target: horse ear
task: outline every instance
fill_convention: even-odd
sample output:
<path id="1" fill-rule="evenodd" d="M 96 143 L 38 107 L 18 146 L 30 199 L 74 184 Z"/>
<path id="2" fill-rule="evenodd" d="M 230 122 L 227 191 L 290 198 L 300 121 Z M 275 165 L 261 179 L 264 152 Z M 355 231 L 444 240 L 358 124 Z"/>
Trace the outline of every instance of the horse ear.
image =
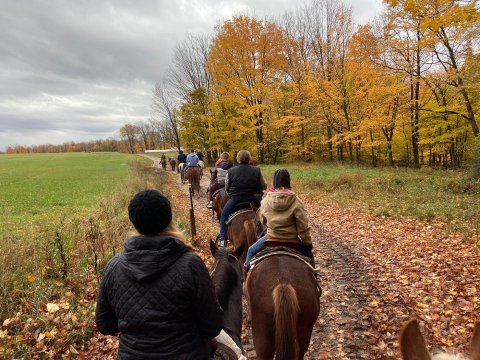
<path id="1" fill-rule="evenodd" d="M 403 360 L 430 360 L 431 358 L 429 354 L 423 337 L 420 331 L 418 323 L 416 319 L 411 319 L 404 325 L 400 334 L 400 347 Z"/>
<path id="2" fill-rule="evenodd" d="M 213 173 L 212 169 L 209 169 L 211 176 Z"/>
<path id="3" fill-rule="evenodd" d="M 254 205 L 251 203 L 250 202 L 251 209 L 255 212 L 257 212 L 258 208 Z"/>
<path id="4" fill-rule="evenodd" d="M 473 360 L 480 360 L 480 322 L 476 322 L 474 330 L 470 344 L 470 348 L 471 358 Z"/>
<path id="5" fill-rule="evenodd" d="M 210 248 L 211 254 L 215 257 L 216 252 L 218 251 L 218 247 L 216 245 L 214 241 L 210 240 Z"/>

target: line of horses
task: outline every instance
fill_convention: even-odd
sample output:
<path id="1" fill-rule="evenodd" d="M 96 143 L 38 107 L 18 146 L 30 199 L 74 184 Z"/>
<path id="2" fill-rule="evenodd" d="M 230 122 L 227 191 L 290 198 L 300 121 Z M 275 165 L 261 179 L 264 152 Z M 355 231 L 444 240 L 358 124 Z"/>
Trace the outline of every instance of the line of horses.
<path id="1" fill-rule="evenodd" d="M 258 208 L 252 204 L 244 204 L 245 208 L 230 220 L 227 234 L 233 249 L 220 248 L 210 240 L 210 249 L 214 259 L 211 274 L 218 300 L 224 311 L 225 331 L 240 349 L 241 348 L 242 310 L 242 293 L 246 298 L 249 312 L 247 316 L 251 322 L 253 342 L 258 360 L 302 360 L 310 343 L 313 328 L 320 311 L 320 301 L 321 291 L 314 272 L 306 262 L 282 252 L 267 257 L 255 265 L 244 279 L 243 264 L 245 260 L 248 247 L 256 241 L 263 228 L 258 215 Z M 427 350 L 422 336 L 415 321 L 411 321 L 405 325 L 400 338 L 400 346 L 403 359 L 408 360 L 463 359 L 443 354 L 431 357 Z M 219 219 L 222 210 L 229 196 L 223 187 L 214 195 L 212 213 Z M 477 322 L 471 344 L 471 360 L 480 360 L 480 323 Z M 223 352 L 217 352 L 216 359 L 241 359 L 238 355 L 223 347 Z M 199 171 L 195 168 L 189 168 L 185 177 L 193 186 L 193 182 L 200 179 Z M 198 194 L 200 189 L 195 188 Z"/>
<path id="2" fill-rule="evenodd" d="M 249 312 L 248 317 L 251 321 L 252 336 L 257 358 L 261 360 L 275 359 L 282 360 L 292 360 L 303 359 L 309 345 L 312 331 L 320 310 L 320 304 L 319 300 L 321 291 L 317 283 L 314 273 L 307 263 L 287 254 L 281 253 L 267 257 L 250 270 L 245 280 L 244 293 L 247 301 Z M 259 233 L 263 230 L 258 215 L 258 208 L 253 204 L 247 203 L 238 205 L 242 210 L 229 220 L 227 236 L 233 248 L 229 253 L 235 257 L 236 264 L 244 264 L 248 248 L 257 240 Z M 233 267 L 238 268 L 230 259 L 230 270 L 217 270 L 222 267 L 217 260 L 219 251 L 215 244 L 211 242 L 211 250 L 215 260 L 214 266 L 216 270 L 212 277 L 214 284 L 223 282 L 217 279 L 215 273 L 229 272 L 230 276 L 223 276 L 224 284 L 218 287 L 224 289 L 230 286 L 225 283 L 238 284 L 240 275 L 234 276 Z M 228 195 L 224 188 L 220 188 L 213 196 L 212 213 L 219 219 L 222 210 L 228 199 Z M 237 310 L 241 312 L 241 295 L 233 291 L 230 296 L 237 297 L 235 303 L 239 304 Z M 226 317 L 231 316 L 229 307 Z M 228 251 L 222 248 L 221 253 Z M 221 298 L 225 297 L 223 290 Z"/>

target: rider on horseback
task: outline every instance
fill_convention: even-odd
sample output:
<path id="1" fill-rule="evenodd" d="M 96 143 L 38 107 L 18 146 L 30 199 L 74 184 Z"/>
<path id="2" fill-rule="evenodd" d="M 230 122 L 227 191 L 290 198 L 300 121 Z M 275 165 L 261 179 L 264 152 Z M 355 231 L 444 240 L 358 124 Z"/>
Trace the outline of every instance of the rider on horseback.
<path id="1" fill-rule="evenodd" d="M 226 239 L 228 227 L 226 223 L 230 214 L 234 212 L 236 205 L 245 202 L 251 202 L 255 204 L 259 203 L 263 194 L 263 190 L 267 189 L 267 185 L 263 177 L 259 168 L 248 164 L 251 159 L 250 151 L 244 150 L 240 150 L 237 154 L 237 161 L 239 164 L 229 169 L 225 182 L 225 188 L 229 196 L 229 198 L 222 211 L 220 219 L 220 233 L 217 239 L 220 245 L 226 245 Z"/>
<path id="2" fill-rule="evenodd" d="M 310 228 L 303 204 L 291 189 L 289 172 L 285 169 L 278 169 L 274 172 L 273 183 L 273 188 L 269 189 L 265 197 L 262 201 L 260 209 L 260 220 L 266 227 L 266 234 L 249 247 L 245 263 L 245 267 L 248 272 L 250 265 L 250 261 L 254 256 L 268 245 L 275 245 L 279 246 L 297 243 L 296 249 L 306 256 L 310 258 L 311 265 L 315 268 L 315 262 L 312 250 L 312 240 L 310 234 Z"/>
<path id="3" fill-rule="evenodd" d="M 212 206 L 213 200 L 213 194 L 219 189 L 225 186 L 225 180 L 227 176 L 229 168 L 233 167 L 233 163 L 229 159 L 229 152 L 223 152 L 219 160 L 215 164 L 215 169 L 212 174 L 212 179 L 211 184 L 208 190 L 209 202 L 207 205 L 207 208 L 211 209 L 213 205 Z"/>
<path id="4" fill-rule="evenodd" d="M 180 150 L 177 159 L 178 164 L 177 167 L 177 171 L 180 172 L 180 164 L 185 163 L 186 161 L 186 156 L 183 151 L 184 150 Z"/>
<path id="5" fill-rule="evenodd" d="M 187 155 L 186 160 L 186 164 L 184 167 L 182 177 L 185 178 L 185 176 L 187 173 L 187 169 L 191 167 L 197 167 L 198 165 L 199 159 L 197 155 L 193 149 L 192 149 L 190 153 Z"/>

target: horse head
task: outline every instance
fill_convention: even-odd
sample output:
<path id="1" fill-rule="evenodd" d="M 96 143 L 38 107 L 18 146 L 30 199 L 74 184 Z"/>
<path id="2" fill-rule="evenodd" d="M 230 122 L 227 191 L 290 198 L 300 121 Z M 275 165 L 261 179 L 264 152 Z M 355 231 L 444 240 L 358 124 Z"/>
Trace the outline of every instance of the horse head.
<path id="1" fill-rule="evenodd" d="M 214 262 L 210 273 L 217 298 L 224 311 L 224 318 L 225 330 L 232 339 L 236 342 L 238 346 L 241 346 L 240 335 L 241 337 L 242 319 L 242 269 L 240 264 L 235 255 L 227 249 L 223 247 L 217 247 L 214 242 L 210 239 L 210 250 L 214 258 Z"/>
<path id="2" fill-rule="evenodd" d="M 403 327 L 400 334 L 400 348 L 403 360 L 455 360 L 468 359 L 458 355 L 443 353 L 439 353 L 431 356 L 427 349 L 425 341 L 420 331 L 417 319 L 410 319 Z M 473 334 L 470 345 L 471 360 L 480 360 L 480 322 L 476 322 Z"/>

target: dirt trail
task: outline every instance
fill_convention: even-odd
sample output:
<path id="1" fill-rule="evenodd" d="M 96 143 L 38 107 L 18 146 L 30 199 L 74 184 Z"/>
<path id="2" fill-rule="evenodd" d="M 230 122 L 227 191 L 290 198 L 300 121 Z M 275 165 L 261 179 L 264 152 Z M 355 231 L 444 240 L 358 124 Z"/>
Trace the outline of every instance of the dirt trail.
<path id="1" fill-rule="evenodd" d="M 318 266 L 321 270 L 320 276 L 323 293 L 321 299 L 321 311 L 313 332 L 310 346 L 305 359 L 371 359 L 367 352 L 368 343 L 362 334 L 370 328 L 367 320 L 359 321 L 357 317 L 366 302 L 366 293 L 372 290 L 363 262 L 356 252 L 355 248 L 341 239 L 333 237 L 312 214 L 316 213 L 315 209 L 307 208 L 312 229 L 312 237 L 317 240 L 314 243 L 314 252 Z M 193 197 L 193 203 L 195 214 L 197 231 L 200 236 L 214 237 L 218 232 L 218 225 L 212 217 L 211 210 L 206 208 L 208 199 L 205 193 L 210 180 L 210 175 L 204 174 L 201 183 L 201 192 Z M 255 353 L 251 336 L 251 330 L 247 324 L 244 332 L 242 342 L 250 360 L 256 359 Z M 182 184 L 178 174 L 167 171 L 180 192 L 188 196 L 188 188 L 186 184 Z M 201 227 L 206 222 L 214 223 L 213 232 L 211 227 L 206 231 Z"/>

